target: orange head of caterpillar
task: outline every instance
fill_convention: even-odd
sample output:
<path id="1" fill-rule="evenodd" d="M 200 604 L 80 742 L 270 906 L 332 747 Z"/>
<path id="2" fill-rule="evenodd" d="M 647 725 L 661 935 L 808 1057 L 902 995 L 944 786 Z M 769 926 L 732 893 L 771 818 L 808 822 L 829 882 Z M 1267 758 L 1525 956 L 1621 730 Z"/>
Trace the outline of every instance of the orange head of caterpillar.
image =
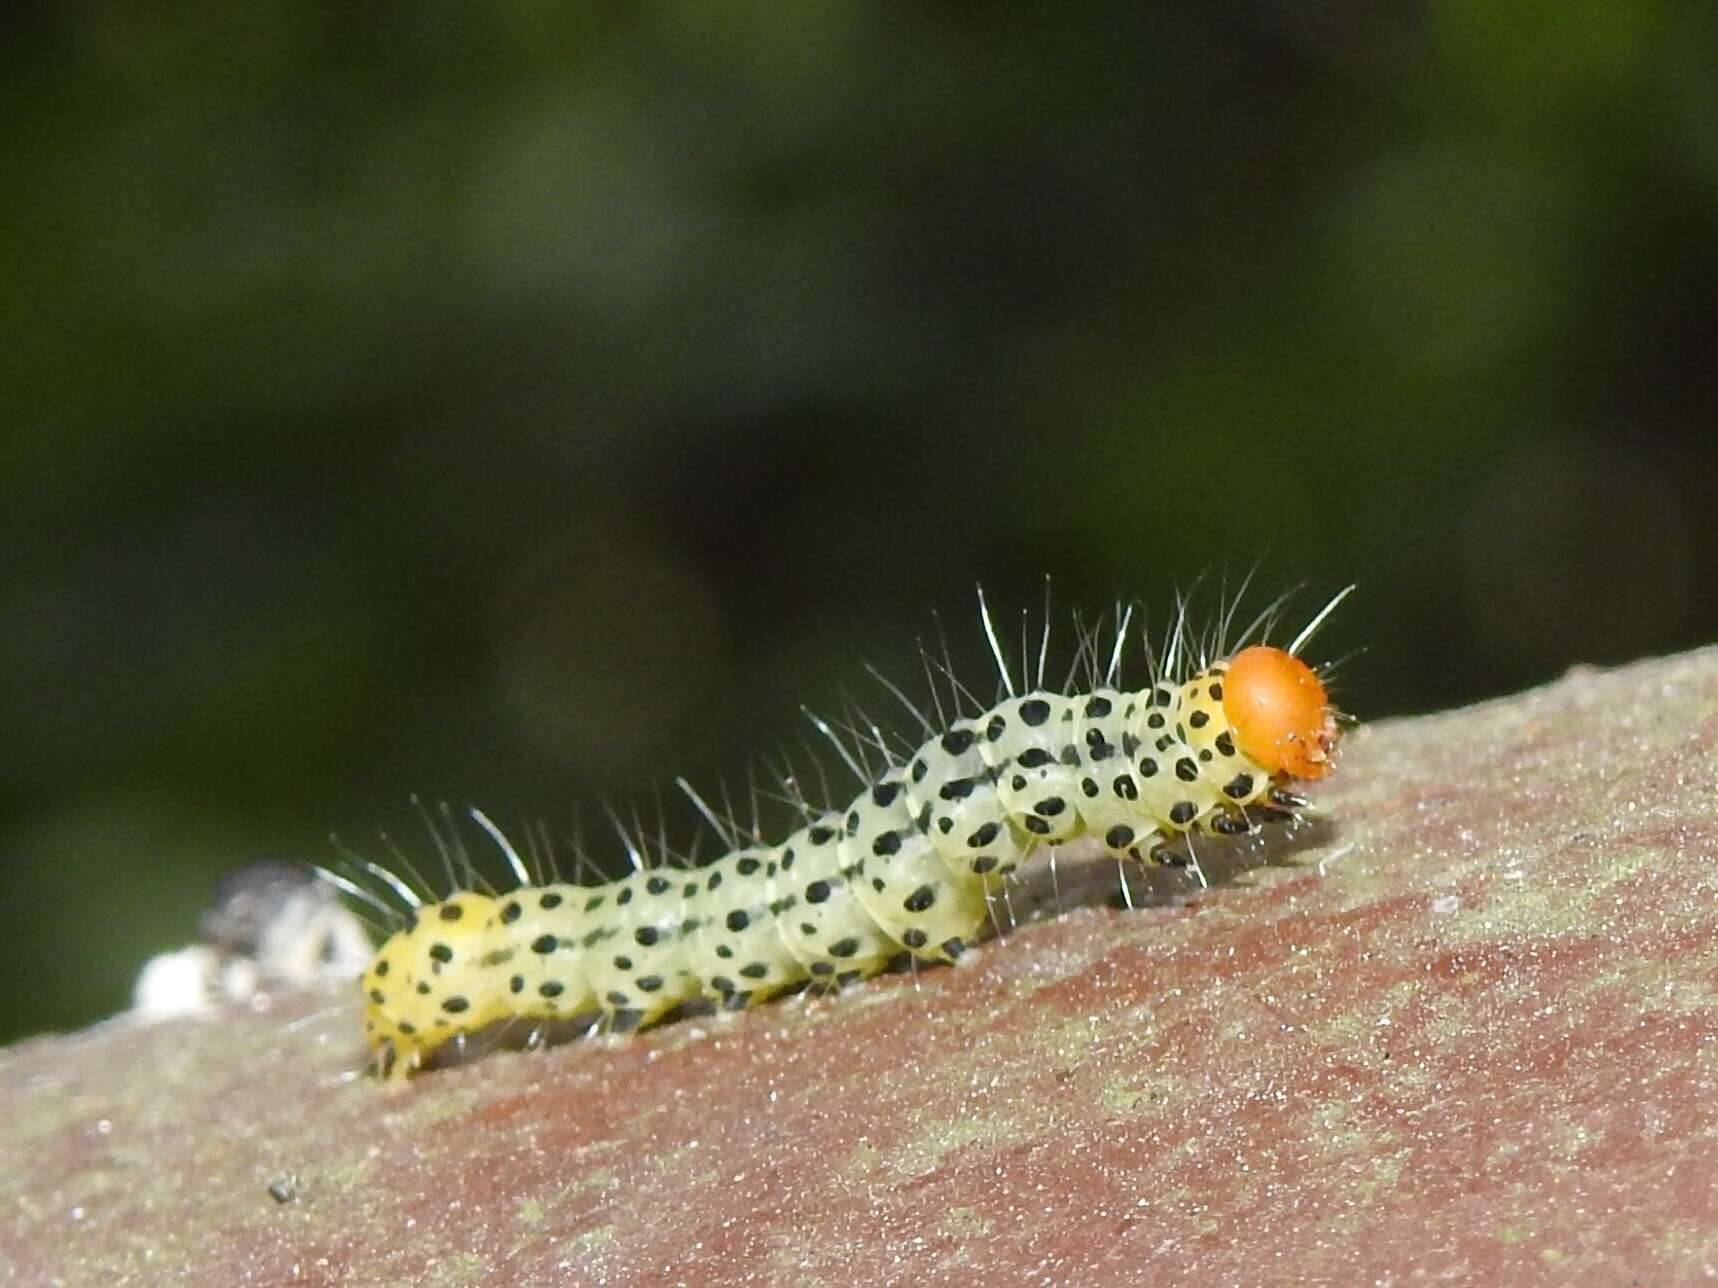
<path id="1" fill-rule="evenodd" d="M 1258 645 L 1243 649 L 1229 660 L 1223 683 L 1223 708 L 1242 752 L 1273 774 L 1313 781 L 1329 773 L 1339 733 L 1338 716 L 1315 669 L 1294 655 L 1273 647 Z"/>
<path id="2" fill-rule="evenodd" d="M 504 999 L 497 995 L 494 965 L 486 959 L 490 928 L 495 922 L 495 901 L 483 895 L 466 893 L 419 908 L 410 923 L 383 943 L 361 978 L 365 999 L 365 1033 L 380 1072 L 388 1078 L 402 1078 L 419 1066 L 427 1055 L 457 1035 L 478 1029 L 509 1014 Z"/>

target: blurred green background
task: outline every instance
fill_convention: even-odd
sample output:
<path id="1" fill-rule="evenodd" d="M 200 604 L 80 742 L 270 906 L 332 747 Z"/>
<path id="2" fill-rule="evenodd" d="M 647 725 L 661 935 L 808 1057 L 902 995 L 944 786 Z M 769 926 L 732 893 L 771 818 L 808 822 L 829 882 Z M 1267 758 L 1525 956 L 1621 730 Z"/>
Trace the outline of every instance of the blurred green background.
<path id="1" fill-rule="evenodd" d="M 409 794 L 562 824 L 602 799 L 645 810 L 671 775 L 727 782 L 800 733 L 797 707 L 869 692 L 863 662 L 909 679 L 936 611 L 966 672 L 987 683 L 971 596 L 980 579 L 1011 610 L 1039 604 L 1046 573 L 1065 612 L 1138 595 L 1161 614 L 1175 585 L 1263 560 L 1262 585 L 1308 581 L 1302 613 L 1349 579 L 1362 585 L 1320 642 L 1328 654 L 1367 649 L 1344 670 L 1344 703 L 1363 717 L 1439 708 L 1546 680 L 1576 662 L 1615 662 L 1718 638 L 1718 326 L 1718 6 L 1606 0 L 1576 6 L 1462 1 L 1029 6 L 679 3 L 317 6 L 262 0 L 243 6 L 19 6 L 0 19 L 0 431 L 0 765 L 0 901 L 6 910 L 0 1038 L 112 1013 L 148 954 L 188 942 L 214 877 L 257 856 L 327 860 L 330 830 L 363 845 L 384 828 L 427 856 Z"/>

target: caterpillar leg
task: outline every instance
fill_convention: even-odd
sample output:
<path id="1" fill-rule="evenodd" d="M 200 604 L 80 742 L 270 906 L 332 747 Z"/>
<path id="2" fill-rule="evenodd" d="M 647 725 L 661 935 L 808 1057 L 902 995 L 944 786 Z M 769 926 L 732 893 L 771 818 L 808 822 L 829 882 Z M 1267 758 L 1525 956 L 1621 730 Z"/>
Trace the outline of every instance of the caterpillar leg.
<path id="1" fill-rule="evenodd" d="M 1273 787 L 1267 795 L 1271 804 L 1281 810 L 1291 813 L 1298 817 L 1315 818 L 1326 816 L 1326 812 L 1318 804 L 1307 797 L 1280 787 Z"/>
<path id="2" fill-rule="evenodd" d="M 1160 843 L 1150 847 L 1149 856 L 1151 863 L 1157 866 L 1178 869 L 1186 869 L 1193 864 L 1189 856 L 1174 849 L 1166 843 Z"/>
<path id="3" fill-rule="evenodd" d="M 1209 888 L 1209 883 L 1193 849 L 1192 833 L 1182 834 L 1186 838 L 1187 852 L 1183 853 L 1173 848 L 1165 841 L 1152 846 L 1148 852 L 1148 858 L 1153 865 L 1191 872 L 1201 888 Z"/>
<path id="4" fill-rule="evenodd" d="M 1220 813 L 1212 818 L 1209 825 L 1212 832 L 1217 835 L 1227 837 L 1246 835 L 1255 830 L 1255 826 L 1240 812 L 1234 813 Z"/>

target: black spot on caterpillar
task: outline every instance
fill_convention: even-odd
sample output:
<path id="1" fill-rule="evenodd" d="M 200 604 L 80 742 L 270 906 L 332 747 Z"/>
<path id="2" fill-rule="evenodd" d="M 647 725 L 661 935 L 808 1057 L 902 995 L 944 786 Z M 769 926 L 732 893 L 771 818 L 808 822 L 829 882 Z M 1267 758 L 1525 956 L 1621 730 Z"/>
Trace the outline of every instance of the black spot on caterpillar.
<path id="1" fill-rule="evenodd" d="M 725 843 L 726 852 L 692 873 L 649 861 L 645 845 L 620 828 L 635 871 L 598 886 L 535 877 L 508 838 L 481 811 L 471 811 L 512 867 L 520 888 L 500 897 L 466 888 L 432 901 L 395 873 L 359 859 L 357 865 L 408 905 L 404 914 L 360 881 L 325 871 L 327 879 L 403 925 L 386 939 L 362 977 L 366 1037 L 384 1077 L 405 1077 L 447 1043 L 507 1020 L 553 1023 L 593 1014 L 610 1023 L 650 1024 L 696 999 L 734 1010 L 798 986 L 837 987 L 875 975 L 904 951 L 925 962 L 953 961 L 992 924 L 990 904 L 1037 848 L 1088 836 L 1124 863 L 1187 865 L 1171 842 L 1194 835 L 1235 836 L 1296 819 L 1309 803 L 1287 787 L 1328 773 L 1339 737 L 1339 719 L 1318 673 L 1297 654 L 1352 587 L 1335 596 L 1285 648 L 1245 642 L 1272 619 L 1280 601 L 1242 632 L 1235 649 L 1195 646 L 1180 612 L 1159 661 L 1146 640 L 1149 674 L 1140 688 L 1117 688 L 1131 613 L 1117 612 L 1108 666 L 1100 666 L 1100 633 L 1084 633 L 1079 650 L 1090 683 L 1070 694 L 1044 687 L 1044 637 L 1034 683 L 1016 682 L 980 594 L 981 621 L 1006 692 L 992 708 L 935 723 L 914 709 L 925 736 L 902 756 L 879 730 L 849 731 L 853 748 L 821 717 L 810 719 L 864 785 L 843 808 L 814 808 L 788 775 L 781 781 L 803 814 L 803 825 L 773 843 L 717 814 L 681 779 L 680 785 Z M 866 747 L 885 758 L 879 771 L 863 762 Z"/>

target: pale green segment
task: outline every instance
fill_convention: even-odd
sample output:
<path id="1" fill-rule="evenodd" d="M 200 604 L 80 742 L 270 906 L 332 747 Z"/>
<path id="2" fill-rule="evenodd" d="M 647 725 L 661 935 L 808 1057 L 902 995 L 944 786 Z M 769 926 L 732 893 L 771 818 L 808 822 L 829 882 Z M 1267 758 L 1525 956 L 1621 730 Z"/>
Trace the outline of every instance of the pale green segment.
<path id="1" fill-rule="evenodd" d="M 923 958 L 951 961 L 975 941 L 989 917 L 984 880 L 966 871 L 951 870 L 915 823 L 909 798 L 902 789 L 902 769 L 891 770 L 851 805 L 839 846 L 842 868 L 866 912 L 891 937 Z"/>
<path id="2" fill-rule="evenodd" d="M 683 902 L 685 960 L 707 998 L 719 1005 L 736 1006 L 769 997 L 806 978 L 806 972 L 785 941 L 772 910 L 767 870 L 777 862 L 775 850 L 752 848 L 734 852 L 690 874 L 696 892 Z"/>
<path id="3" fill-rule="evenodd" d="M 591 916 L 591 927 L 585 936 L 586 970 L 598 1004 L 604 1011 L 637 1013 L 639 1024 L 648 1024 L 680 1004 L 700 995 L 703 986 L 692 968 L 682 930 L 688 901 L 696 896 L 696 873 L 670 868 L 656 868 L 631 874 L 599 889 L 611 895 Z"/>
<path id="4" fill-rule="evenodd" d="M 1076 726 L 1077 699 L 1037 690 L 999 705 L 987 716 L 991 726 L 980 743 L 982 758 L 996 776 L 996 788 L 1005 810 L 1030 839 L 1044 843 L 1055 843 L 1081 834 L 1082 821 L 1075 804 L 1080 798 L 1081 766 L 1077 759 L 1079 731 Z M 1075 758 L 1063 755 L 1068 748 L 1075 749 Z"/>
<path id="5" fill-rule="evenodd" d="M 945 734 L 928 740 L 911 759 L 902 779 L 914 819 L 950 870 L 958 876 L 980 876 L 990 890 L 999 889 L 1030 853 L 1031 843 L 1011 821 L 982 753 L 985 726 L 977 721 L 956 721 Z"/>
<path id="6" fill-rule="evenodd" d="M 586 905 L 600 904 L 613 895 L 602 890 L 561 883 L 538 887 L 523 887 L 498 900 L 499 909 L 490 928 L 488 950 L 483 962 L 496 976 L 491 991 L 504 987 L 516 1016 L 547 1019 L 578 1015 L 596 1008 L 597 996 L 587 968 L 590 958 L 583 950 L 583 941 L 593 922 L 593 913 Z"/>
<path id="7" fill-rule="evenodd" d="M 880 972 L 900 950 L 900 944 L 883 932 L 858 899 L 847 877 L 842 874 L 840 851 L 843 815 L 828 811 L 791 835 L 777 850 L 765 883 L 781 937 L 807 977 L 819 984 L 832 985 L 846 978 L 865 978 Z M 839 957 L 831 950 L 838 946 L 843 950 Z"/>

